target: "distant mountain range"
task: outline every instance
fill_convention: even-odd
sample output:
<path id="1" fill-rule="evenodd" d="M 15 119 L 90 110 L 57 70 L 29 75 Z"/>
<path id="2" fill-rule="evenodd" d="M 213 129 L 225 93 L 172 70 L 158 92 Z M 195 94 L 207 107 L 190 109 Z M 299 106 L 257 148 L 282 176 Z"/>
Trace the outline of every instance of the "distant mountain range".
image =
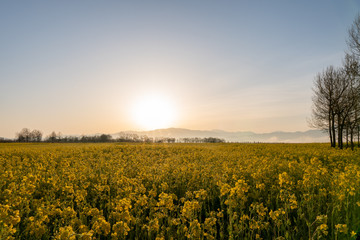
<path id="1" fill-rule="evenodd" d="M 219 130 L 194 130 L 179 128 L 169 128 L 165 129 L 160 129 L 148 131 L 126 131 L 117 133 L 111 135 L 116 139 L 119 135 L 128 134 L 136 134 L 140 136 L 145 135 L 152 138 L 169 137 L 178 139 L 183 138 L 193 138 L 197 137 L 202 138 L 214 137 L 223 139 L 228 142 L 260 142 L 277 143 L 281 142 L 288 143 L 300 143 L 323 142 L 328 142 L 329 140 L 327 134 L 319 130 L 310 130 L 303 132 L 299 131 L 295 132 L 284 132 L 280 131 L 268 133 L 257 133 L 244 131 L 236 132 L 230 132 Z"/>

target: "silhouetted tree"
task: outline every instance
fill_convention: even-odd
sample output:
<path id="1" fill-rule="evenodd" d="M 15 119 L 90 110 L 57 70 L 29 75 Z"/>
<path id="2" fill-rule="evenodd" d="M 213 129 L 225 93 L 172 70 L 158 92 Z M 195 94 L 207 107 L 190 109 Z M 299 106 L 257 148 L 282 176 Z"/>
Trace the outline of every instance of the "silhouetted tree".
<path id="1" fill-rule="evenodd" d="M 212 137 L 204 138 L 194 137 L 196 138 L 182 138 L 181 137 L 180 142 L 189 143 L 223 143 L 226 141 L 223 139 L 216 138 Z"/>
<path id="2" fill-rule="evenodd" d="M 54 130 L 47 138 L 49 142 L 56 142 L 57 140 L 57 135 Z"/>
<path id="3" fill-rule="evenodd" d="M 154 142 L 157 143 L 175 143 L 176 139 L 174 138 L 158 137 L 156 138 L 155 138 Z"/>
<path id="4" fill-rule="evenodd" d="M 225 140 L 217 138 L 211 137 L 207 138 L 205 138 L 204 137 L 203 142 L 208 143 L 224 143 L 225 141 Z"/>
<path id="5" fill-rule="evenodd" d="M 348 31 L 348 35 L 347 44 L 349 48 L 349 49 L 358 59 L 360 56 L 360 15 L 358 14 L 354 20 L 352 25 Z"/>
<path id="6" fill-rule="evenodd" d="M 102 142 L 110 142 L 112 138 L 112 136 L 111 135 L 103 134 L 101 136 L 100 134 L 99 141 Z"/>
<path id="7" fill-rule="evenodd" d="M 42 138 L 42 134 L 41 131 L 34 129 L 33 131 L 29 131 L 31 130 L 27 128 L 23 128 L 20 132 L 16 134 L 16 140 L 19 142 L 40 142 Z"/>
<path id="8" fill-rule="evenodd" d="M 30 141 L 40 142 L 42 139 L 42 132 L 38 130 L 33 130 L 32 132 L 31 130 L 30 137 Z"/>
<path id="9" fill-rule="evenodd" d="M 354 132 L 359 123 L 359 119 L 360 85 L 358 76 L 359 74 L 359 64 L 352 55 L 346 55 L 343 66 L 344 67 L 336 69 L 332 66 L 327 67 L 323 72 L 318 74 L 315 78 L 313 92 L 314 92 L 313 99 L 312 117 L 310 122 L 311 126 L 328 132 L 332 148 L 336 147 L 336 140 L 340 149 L 343 149 L 343 139 L 345 134 L 346 141 L 350 137 L 352 149 Z"/>
<path id="10" fill-rule="evenodd" d="M 352 54 L 353 57 L 357 63 L 357 64 L 359 68 L 360 54 L 360 14 L 358 14 L 354 20 L 351 27 L 348 32 L 347 44 L 349 49 Z M 354 127 L 356 132 L 359 148 L 360 146 L 360 123 L 358 120 Z M 358 83 L 359 81 L 359 70 L 356 75 L 357 81 Z M 358 108 L 356 115 L 357 118 L 359 118 L 359 114 L 360 110 Z M 358 103 L 357 102 L 357 107 L 359 108 L 360 103 L 360 99 Z"/>
<path id="11" fill-rule="evenodd" d="M 336 112 L 337 102 L 340 98 L 339 93 L 336 88 L 340 80 L 339 71 L 332 66 L 328 66 L 322 73 L 318 73 L 315 79 L 314 83 L 313 92 L 313 96 L 312 100 L 313 102 L 312 117 L 310 121 L 310 125 L 315 128 L 322 129 L 320 130 L 328 131 L 331 144 L 331 148 L 336 146 Z"/>
<path id="12" fill-rule="evenodd" d="M 343 122 L 346 134 L 345 136 L 347 141 L 347 146 L 349 137 L 352 150 L 354 148 L 354 144 L 353 140 L 355 133 L 358 128 L 360 119 L 360 80 L 359 76 L 360 70 L 360 65 L 355 56 L 353 55 L 346 54 L 343 65 L 343 72 L 345 80 L 348 84 L 347 90 L 346 90 L 343 104 L 342 108 L 346 109 L 344 112 L 345 114 Z"/>
<path id="13" fill-rule="evenodd" d="M 17 141 L 22 142 L 29 142 L 30 138 L 30 130 L 28 128 L 24 128 L 18 133 L 17 134 Z"/>

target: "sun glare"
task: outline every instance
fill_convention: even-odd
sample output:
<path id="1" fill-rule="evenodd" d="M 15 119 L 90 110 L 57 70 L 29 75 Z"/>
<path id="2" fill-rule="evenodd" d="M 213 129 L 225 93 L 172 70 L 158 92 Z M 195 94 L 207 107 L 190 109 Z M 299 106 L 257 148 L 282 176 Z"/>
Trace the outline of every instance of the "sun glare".
<path id="1" fill-rule="evenodd" d="M 155 129 L 171 127 L 175 118 L 175 111 L 174 107 L 169 100 L 164 97 L 157 95 L 147 95 L 149 96 L 144 96 L 137 100 L 133 108 L 133 116 L 134 120 L 138 125 L 140 127 L 146 130 L 151 130 Z"/>

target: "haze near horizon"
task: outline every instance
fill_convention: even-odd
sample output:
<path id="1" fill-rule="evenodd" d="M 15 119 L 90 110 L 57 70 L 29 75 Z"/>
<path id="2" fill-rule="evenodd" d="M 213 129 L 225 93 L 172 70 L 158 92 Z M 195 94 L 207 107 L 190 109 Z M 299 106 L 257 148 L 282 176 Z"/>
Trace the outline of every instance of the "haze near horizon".
<path id="1" fill-rule="evenodd" d="M 0 3 L 0 29 L 2 33 L 0 40 L 0 108 L 1 112 L 0 137 L 13 138 L 22 128 L 39 129 L 47 134 L 53 131 L 69 134 L 113 133 L 125 130 L 147 130 L 170 127 L 205 130 L 212 129 L 261 132 L 284 131 L 305 131 L 309 129 L 307 121 L 311 113 L 311 100 L 313 81 L 316 74 L 328 65 L 340 65 L 346 46 L 347 31 L 359 11 L 360 3 L 353 1 L 323 1 L 314 2 L 264 1 L 230 1 L 226 3 L 211 1 L 152 2 L 82 1 L 61 1 L 56 2 L 40 1 L 5 1 Z"/>

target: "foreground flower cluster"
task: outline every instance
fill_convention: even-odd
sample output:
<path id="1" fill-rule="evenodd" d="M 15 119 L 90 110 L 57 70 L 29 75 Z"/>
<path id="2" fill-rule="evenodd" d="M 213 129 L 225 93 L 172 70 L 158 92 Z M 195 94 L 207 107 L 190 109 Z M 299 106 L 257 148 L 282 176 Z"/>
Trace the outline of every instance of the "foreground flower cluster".
<path id="1" fill-rule="evenodd" d="M 360 226 L 360 155 L 358 150 L 352 151 L 331 149 L 324 144 L 0 144 L 0 239 L 225 239 L 356 239 Z"/>

